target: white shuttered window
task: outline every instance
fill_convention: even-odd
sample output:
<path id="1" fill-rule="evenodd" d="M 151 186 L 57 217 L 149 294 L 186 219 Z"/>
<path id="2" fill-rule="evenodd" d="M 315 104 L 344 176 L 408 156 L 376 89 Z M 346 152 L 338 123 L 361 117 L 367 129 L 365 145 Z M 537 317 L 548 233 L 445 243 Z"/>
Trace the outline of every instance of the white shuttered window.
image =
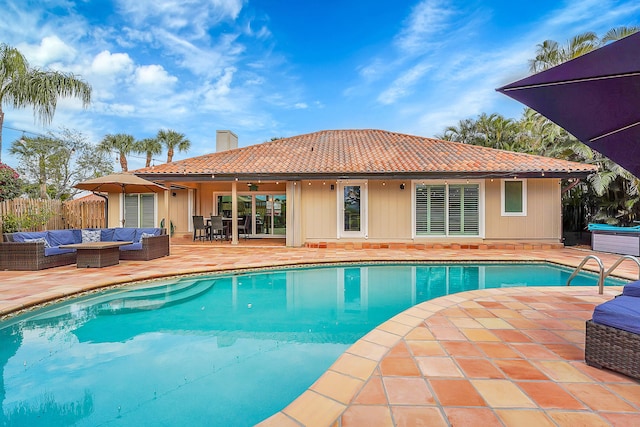
<path id="1" fill-rule="evenodd" d="M 416 231 L 417 235 L 444 235 L 446 227 L 445 214 L 446 216 L 445 201 L 446 187 L 443 185 L 418 185 L 416 189 Z"/>
<path id="2" fill-rule="evenodd" d="M 480 236 L 480 184 L 417 184 L 415 188 L 415 216 L 416 236 Z"/>

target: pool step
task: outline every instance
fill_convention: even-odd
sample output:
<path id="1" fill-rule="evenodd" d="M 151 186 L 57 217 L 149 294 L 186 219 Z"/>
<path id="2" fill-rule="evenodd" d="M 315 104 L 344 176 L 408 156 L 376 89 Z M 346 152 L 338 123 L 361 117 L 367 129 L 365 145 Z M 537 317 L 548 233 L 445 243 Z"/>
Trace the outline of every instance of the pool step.
<path id="1" fill-rule="evenodd" d="M 85 316 L 89 317 L 101 314 L 111 314 L 137 310 L 152 310 L 163 306 L 180 303 L 209 291 L 213 286 L 216 280 L 206 279 L 177 279 L 170 282 L 165 282 L 161 285 L 136 288 L 129 290 L 124 288 L 98 295 L 94 295 L 79 299 L 77 303 L 69 305 L 63 305 L 57 308 L 49 309 L 41 313 L 36 312 L 33 316 L 25 320 L 28 322 L 41 322 L 46 321 L 50 322 L 57 318 L 70 317 L 78 318 Z"/>
<path id="2" fill-rule="evenodd" d="M 199 296 L 208 291 L 213 287 L 215 280 L 207 279 L 198 279 L 200 280 L 179 281 L 174 283 L 151 287 L 138 289 L 114 296 L 115 298 L 103 302 L 96 307 L 97 314 L 110 314 L 119 313 L 127 311 L 150 310 L 156 309 L 165 306 L 180 303 Z"/>

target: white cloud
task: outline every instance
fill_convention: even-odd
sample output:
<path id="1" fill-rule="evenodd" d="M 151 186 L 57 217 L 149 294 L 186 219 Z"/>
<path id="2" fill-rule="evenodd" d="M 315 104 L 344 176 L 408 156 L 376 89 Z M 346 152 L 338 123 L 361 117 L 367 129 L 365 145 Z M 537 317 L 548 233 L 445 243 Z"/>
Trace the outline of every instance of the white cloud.
<path id="1" fill-rule="evenodd" d="M 135 74 L 135 84 L 155 88 L 157 89 L 166 90 L 175 84 L 178 80 L 178 78 L 169 74 L 161 65 L 150 65 L 146 66 L 141 66 L 136 69 Z"/>
<path id="2" fill-rule="evenodd" d="M 127 53 L 112 53 L 107 50 L 105 50 L 96 55 L 93 60 L 91 66 L 91 73 L 99 75 L 119 75 L 132 73 L 134 69 L 134 63 Z"/>
<path id="3" fill-rule="evenodd" d="M 307 109 L 308 107 L 308 105 L 307 104 L 303 102 L 299 102 L 299 103 L 294 104 L 294 108 L 297 109 Z"/>
<path id="4" fill-rule="evenodd" d="M 222 97 L 229 94 L 231 90 L 231 84 L 233 79 L 234 73 L 238 70 L 233 67 L 225 68 L 223 76 L 216 82 L 213 92 L 217 95 Z"/>
<path id="5" fill-rule="evenodd" d="M 98 102 L 92 103 L 92 108 L 97 112 L 110 115 L 123 116 L 128 116 L 136 111 L 136 106 L 129 104 L 123 104 L 114 102 L 108 103 Z"/>
<path id="6" fill-rule="evenodd" d="M 411 14 L 406 21 L 405 27 L 398 35 L 396 39 L 397 44 L 401 50 L 409 53 L 413 53 L 419 51 L 424 51 L 426 44 L 434 44 L 434 35 L 441 41 L 444 35 L 444 30 L 449 25 L 450 19 L 455 13 L 453 6 L 448 0 L 424 0 L 414 7 Z"/>
<path id="7" fill-rule="evenodd" d="M 42 67 L 46 67 L 51 64 L 57 62 L 69 62 L 73 61 L 76 55 L 76 51 L 73 47 L 68 45 L 64 42 L 56 35 L 43 37 L 39 45 L 33 45 L 22 42 L 15 47 L 27 58 L 31 65 Z"/>
<path id="8" fill-rule="evenodd" d="M 163 28 L 169 31 L 183 31 L 192 37 L 197 38 L 206 36 L 208 29 L 226 19 L 234 20 L 238 17 L 243 5 L 243 0 L 177 0 L 118 0 L 118 6 L 122 15 L 129 18 L 137 26 L 145 24 Z"/>
<path id="9" fill-rule="evenodd" d="M 423 62 L 413 67 L 404 73 L 392 83 L 391 87 L 390 87 L 378 96 L 377 101 L 385 105 L 395 103 L 398 99 L 407 95 L 413 86 L 417 84 L 432 66 Z"/>
<path id="10" fill-rule="evenodd" d="M 224 70 L 223 74 L 214 84 L 205 84 L 203 88 L 204 89 L 202 94 L 204 101 L 203 107 L 208 110 L 221 111 L 239 111 L 243 109 L 242 106 L 246 107 L 247 103 L 246 94 L 238 90 L 234 92 L 234 97 L 229 96 L 232 92 L 232 82 L 237 69 L 233 67 L 229 67 Z"/>

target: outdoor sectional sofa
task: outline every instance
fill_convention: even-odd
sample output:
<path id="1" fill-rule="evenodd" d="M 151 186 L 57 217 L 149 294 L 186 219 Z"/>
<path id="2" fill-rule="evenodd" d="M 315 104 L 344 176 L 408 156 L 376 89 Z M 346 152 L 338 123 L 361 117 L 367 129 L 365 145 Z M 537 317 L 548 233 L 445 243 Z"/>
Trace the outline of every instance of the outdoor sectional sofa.
<path id="1" fill-rule="evenodd" d="M 640 380 L 640 281 L 635 281 L 624 286 L 622 295 L 597 306 L 594 311 L 592 319 L 586 322 L 585 360 L 588 365 L 600 368 L 606 368 Z"/>
<path id="2" fill-rule="evenodd" d="M 134 243 L 120 247 L 120 260 L 149 260 L 169 255 L 169 237 L 163 228 L 107 228 L 105 229 L 84 229 L 53 230 L 37 232 L 27 232 L 5 233 L 0 244 L 0 270 L 38 270 L 76 263 L 76 249 L 60 249 L 61 245 L 80 243 L 91 241 L 130 241 Z"/>

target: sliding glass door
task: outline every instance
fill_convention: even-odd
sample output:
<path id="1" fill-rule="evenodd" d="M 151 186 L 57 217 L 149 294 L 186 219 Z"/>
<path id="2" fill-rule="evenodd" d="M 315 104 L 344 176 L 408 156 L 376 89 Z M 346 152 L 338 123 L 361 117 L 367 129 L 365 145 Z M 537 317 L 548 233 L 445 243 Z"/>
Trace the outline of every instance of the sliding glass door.
<path id="1" fill-rule="evenodd" d="M 274 236 L 281 237 L 286 237 L 286 194 L 253 193 L 251 194 L 240 194 L 237 196 L 238 216 L 239 222 L 243 222 L 244 218 L 249 218 L 250 223 L 249 227 L 251 235 L 259 237 L 270 237 Z M 216 194 L 214 203 L 217 213 L 229 218 L 232 216 L 231 194 Z"/>
<path id="2" fill-rule="evenodd" d="M 256 225 L 255 234 L 259 235 L 286 236 L 286 194 L 260 194 L 255 196 L 256 216 Z"/>

